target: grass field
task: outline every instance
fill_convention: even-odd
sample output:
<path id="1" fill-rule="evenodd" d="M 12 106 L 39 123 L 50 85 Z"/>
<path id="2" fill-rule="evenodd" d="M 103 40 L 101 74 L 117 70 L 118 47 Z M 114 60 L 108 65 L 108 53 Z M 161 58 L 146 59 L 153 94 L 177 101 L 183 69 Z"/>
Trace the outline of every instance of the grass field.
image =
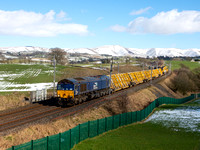
<path id="1" fill-rule="evenodd" d="M 48 83 L 53 81 L 53 73 L 54 69 L 53 66 L 49 65 L 32 65 L 14 64 L 0 64 L 0 90 L 4 90 L 11 91 L 16 89 L 20 90 L 27 89 L 31 86 L 36 86 L 37 83 Z M 57 72 L 57 76 L 59 76 L 61 74 L 61 70 L 62 70 L 66 67 L 58 65 L 56 68 Z"/>
<path id="2" fill-rule="evenodd" d="M 196 68 L 200 67 L 200 63 L 196 62 L 184 61 L 167 61 L 167 63 L 169 63 L 171 62 L 172 71 L 173 70 L 177 69 L 181 67 L 180 64 L 183 64 L 190 68 L 192 70 Z"/>
<path id="3" fill-rule="evenodd" d="M 0 64 L 0 76 L 1 80 L 11 82 L 20 83 L 18 84 L 35 83 L 48 82 L 52 82 L 53 78 L 53 73 L 54 69 L 53 66 L 49 65 L 29 65 L 11 64 Z M 60 65 L 56 67 L 57 73 L 58 75 L 59 73 L 59 71 L 65 68 L 64 66 L 60 66 Z"/>
<path id="4" fill-rule="evenodd" d="M 48 88 L 52 87 L 54 68 L 52 65 L 44 65 L 36 64 L 38 65 L 20 64 L 0 64 L 0 91 L 2 92 L 15 91 L 30 91 L 36 89 L 41 89 L 46 87 Z M 82 76 L 97 75 L 104 73 L 105 75 L 105 71 L 100 70 L 96 69 L 97 70 L 81 67 L 65 66 L 57 65 L 56 68 L 56 81 L 57 83 L 60 79 L 67 78 L 78 77 Z"/>
<path id="5" fill-rule="evenodd" d="M 82 142 L 74 147 L 73 150 L 99 150 L 103 149 L 108 150 L 133 150 L 131 149 L 142 150 L 144 149 L 149 150 L 170 150 L 174 149 L 179 150 L 189 150 L 200 148 L 199 141 L 200 136 L 197 136 L 199 135 L 193 133 L 179 132 L 168 129 L 160 125 L 151 123 L 144 123 L 146 124 L 141 124 L 133 125 L 123 128 L 118 129 L 114 131 L 104 134 L 95 138 L 89 139 Z"/>
<path id="6" fill-rule="evenodd" d="M 4 73 L 5 73 L 10 76 L 8 76 L 3 80 L 8 81 L 12 80 L 14 82 L 23 84 L 28 83 L 35 83 L 48 82 L 52 82 L 53 74 L 54 69 L 52 65 L 29 65 L 11 64 L 0 64 L 0 75 Z M 57 75 L 60 75 L 60 71 L 66 68 L 65 66 L 57 65 L 56 68 Z M 31 81 L 30 79 L 31 77 Z"/>
<path id="7" fill-rule="evenodd" d="M 141 124 L 135 124 L 120 128 L 103 134 L 94 138 L 88 139 L 75 146 L 72 150 L 99 150 L 103 149 L 114 150 L 119 150 L 123 149 L 130 150 L 134 149 L 139 150 L 144 150 L 142 149 L 151 150 L 170 150 L 174 149 L 179 150 L 200 150 L 200 126 L 199 124 L 200 120 L 199 116 L 200 106 L 200 99 L 192 103 L 181 105 L 181 107 L 176 107 L 179 105 L 167 105 L 163 106 L 156 111 L 145 123 Z"/>

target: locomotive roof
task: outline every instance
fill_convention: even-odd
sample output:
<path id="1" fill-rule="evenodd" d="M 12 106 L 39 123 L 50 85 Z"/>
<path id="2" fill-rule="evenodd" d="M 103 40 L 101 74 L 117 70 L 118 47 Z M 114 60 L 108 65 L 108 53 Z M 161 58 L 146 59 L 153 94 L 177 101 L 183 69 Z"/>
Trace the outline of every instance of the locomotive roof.
<path id="1" fill-rule="evenodd" d="M 59 81 L 58 84 L 61 83 L 68 83 L 72 84 L 84 82 L 97 81 L 103 79 L 107 79 L 105 78 L 109 79 L 109 77 L 105 75 L 97 75 L 99 76 L 94 76 L 84 77 L 74 78 L 70 78 L 64 79 Z"/>

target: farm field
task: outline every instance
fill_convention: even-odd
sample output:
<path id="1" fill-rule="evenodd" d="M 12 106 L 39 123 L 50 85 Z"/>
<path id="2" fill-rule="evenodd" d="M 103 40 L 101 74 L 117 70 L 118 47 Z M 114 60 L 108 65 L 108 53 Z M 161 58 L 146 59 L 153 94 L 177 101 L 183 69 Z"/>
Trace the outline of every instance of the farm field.
<path id="1" fill-rule="evenodd" d="M 195 102 L 189 104 L 177 105 L 165 105 L 158 108 L 156 112 L 151 116 L 142 124 L 135 124 L 120 128 L 106 133 L 94 138 L 88 139 L 75 146 L 73 149 L 75 150 L 84 149 L 116 149 L 128 149 L 126 150 L 136 149 L 161 150 L 159 149 L 166 150 L 170 149 L 183 150 L 191 150 L 200 149 L 200 125 L 199 127 L 200 119 L 200 100 L 196 100 Z"/>
<path id="2" fill-rule="evenodd" d="M 53 87 L 53 81 L 54 67 L 51 65 L 42 65 L 36 64 L 38 65 L 20 64 L 0 64 L 0 92 L 21 91 L 30 91 L 38 89 L 39 90 L 43 88 L 47 88 L 48 89 Z M 98 75 L 99 74 L 106 73 L 105 71 L 99 70 L 99 68 L 95 69 L 91 69 L 82 67 L 78 67 L 68 66 L 57 65 L 56 68 L 56 82 L 60 80 L 60 79 L 67 78 L 84 76 L 94 75 L 94 74 Z"/>
<path id="3" fill-rule="evenodd" d="M 52 85 L 54 68 L 50 65 L 30 65 L 24 64 L 26 65 L 20 64 L 0 64 L 0 90 L 1 92 L 12 91 L 28 91 L 36 89 L 40 89 L 45 87 L 50 88 Z M 65 68 L 64 66 L 58 66 L 56 67 L 57 73 L 57 75 L 59 75 L 61 70 Z"/>
<path id="4" fill-rule="evenodd" d="M 198 62 L 183 61 L 176 61 L 172 60 L 174 61 L 168 61 L 166 62 L 169 63 L 171 62 L 171 65 L 172 69 L 171 67 L 172 70 L 179 69 L 181 67 L 180 64 L 183 64 L 188 67 L 192 70 L 196 68 L 200 67 L 200 63 Z"/>

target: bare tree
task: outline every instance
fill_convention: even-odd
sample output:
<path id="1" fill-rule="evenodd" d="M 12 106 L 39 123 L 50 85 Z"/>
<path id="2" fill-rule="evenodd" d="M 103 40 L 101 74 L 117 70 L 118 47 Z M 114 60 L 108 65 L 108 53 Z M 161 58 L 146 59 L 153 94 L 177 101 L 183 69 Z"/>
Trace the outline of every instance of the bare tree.
<path id="1" fill-rule="evenodd" d="M 67 54 L 63 49 L 59 48 L 51 48 L 50 51 L 49 56 L 50 54 L 50 59 L 54 59 L 53 58 L 55 55 L 56 62 L 59 64 L 65 65 L 68 61 L 66 55 L 67 57 Z"/>

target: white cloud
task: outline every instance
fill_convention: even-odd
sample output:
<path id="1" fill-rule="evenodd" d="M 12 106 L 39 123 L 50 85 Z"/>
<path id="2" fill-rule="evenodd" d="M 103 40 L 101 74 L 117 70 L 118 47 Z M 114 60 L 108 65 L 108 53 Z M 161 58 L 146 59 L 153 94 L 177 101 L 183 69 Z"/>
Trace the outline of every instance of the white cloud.
<path id="1" fill-rule="evenodd" d="M 58 14 L 56 16 L 56 13 L 52 10 L 45 14 L 38 13 L 32 12 L 27 12 L 22 10 L 16 11 L 6 11 L 0 10 L 0 34 L 9 35 L 14 35 L 31 36 L 42 37 L 55 36 L 61 34 L 73 34 L 84 35 L 88 33 L 87 25 L 78 24 L 72 23 L 59 23 L 56 21 L 61 20 L 66 20 L 66 13 L 62 11 Z"/>
<path id="2" fill-rule="evenodd" d="M 144 8 L 136 11 L 134 9 L 131 13 L 130 11 L 130 15 L 138 15 L 142 14 L 146 12 L 150 9 L 152 8 L 150 7 L 146 7 L 148 8 Z"/>
<path id="3" fill-rule="evenodd" d="M 59 11 L 61 12 L 56 15 L 57 20 L 62 21 L 68 20 L 68 21 L 72 19 L 66 16 L 68 15 L 63 11 Z"/>
<path id="4" fill-rule="evenodd" d="M 100 21 L 104 19 L 104 17 L 98 17 L 96 20 L 96 22 Z"/>
<path id="5" fill-rule="evenodd" d="M 113 25 L 115 26 L 111 26 L 110 29 L 116 32 L 125 32 L 126 30 L 127 29 L 123 26 L 117 25 Z"/>
<path id="6" fill-rule="evenodd" d="M 128 24 L 128 27 L 123 27 L 127 29 L 125 30 L 123 30 L 134 34 L 137 33 L 145 33 L 164 34 L 170 34 L 185 33 L 189 33 L 200 32 L 200 11 L 185 11 L 179 12 L 175 9 L 167 12 L 161 12 L 157 14 L 151 18 L 139 17 L 132 21 Z M 115 31 L 120 32 L 122 31 L 112 30 Z M 122 25 L 121 28 L 123 28 Z"/>

